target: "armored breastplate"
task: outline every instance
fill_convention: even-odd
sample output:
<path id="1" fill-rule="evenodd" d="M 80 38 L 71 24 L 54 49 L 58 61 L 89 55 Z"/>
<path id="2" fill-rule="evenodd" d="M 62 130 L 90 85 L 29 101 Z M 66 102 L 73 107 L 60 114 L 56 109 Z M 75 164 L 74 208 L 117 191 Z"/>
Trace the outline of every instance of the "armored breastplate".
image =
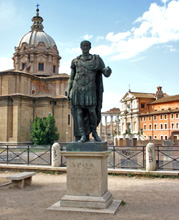
<path id="1" fill-rule="evenodd" d="M 84 64 L 82 61 L 78 60 L 76 62 L 76 72 L 74 80 L 73 89 L 77 90 L 88 91 L 92 89 L 95 89 L 96 75 L 96 71 L 94 71 L 87 69 L 85 65 L 87 61 L 86 60 Z"/>

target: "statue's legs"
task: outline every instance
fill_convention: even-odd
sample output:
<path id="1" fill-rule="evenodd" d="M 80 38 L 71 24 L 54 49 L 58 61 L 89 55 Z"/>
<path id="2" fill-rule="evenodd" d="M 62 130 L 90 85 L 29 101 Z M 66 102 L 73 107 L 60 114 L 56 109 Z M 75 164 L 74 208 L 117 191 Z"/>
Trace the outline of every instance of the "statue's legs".
<path id="1" fill-rule="evenodd" d="M 83 113 L 83 109 L 78 107 L 77 110 L 77 117 L 79 129 L 81 137 L 79 141 L 77 142 L 83 142 L 87 141 L 85 132 L 84 123 Z"/>
<path id="2" fill-rule="evenodd" d="M 101 142 L 101 139 L 98 135 L 96 130 L 97 126 L 97 120 L 96 107 L 94 106 L 90 107 L 88 107 L 89 117 L 90 125 L 92 133 L 93 138 L 94 136 L 95 141 Z"/>
<path id="3" fill-rule="evenodd" d="M 92 133 L 93 138 L 94 136 L 95 141 L 101 142 L 101 138 L 98 135 L 96 130 L 97 124 L 97 118 L 95 106 L 92 106 L 87 108 L 89 115 L 89 122 Z M 84 108 L 77 108 L 77 117 L 79 129 L 81 137 L 79 141 L 80 142 L 84 142 L 89 140 L 90 139 L 86 136 L 85 132 L 84 121 L 84 113 L 83 115 Z"/>

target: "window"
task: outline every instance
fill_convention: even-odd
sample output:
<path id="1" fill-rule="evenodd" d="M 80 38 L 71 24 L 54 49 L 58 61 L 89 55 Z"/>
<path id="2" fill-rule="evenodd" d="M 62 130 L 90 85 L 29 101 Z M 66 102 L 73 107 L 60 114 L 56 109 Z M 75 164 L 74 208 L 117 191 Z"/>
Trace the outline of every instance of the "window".
<path id="1" fill-rule="evenodd" d="M 24 70 L 26 64 L 24 63 L 22 63 L 22 70 Z"/>
<path id="2" fill-rule="evenodd" d="M 146 125 L 144 125 L 144 130 L 146 130 Z"/>
<path id="3" fill-rule="evenodd" d="M 141 108 L 145 108 L 145 103 L 141 103 Z"/>
<path id="4" fill-rule="evenodd" d="M 144 121 L 146 121 L 146 116 L 144 116 Z"/>
<path id="5" fill-rule="evenodd" d="M 179 129 L 179 123 L 176 123 L 176 129 Z"/>
<path id="6" fill-rule="evenodd" d="M 150 123 L 149 125 L 149 130 L 153 129 L 152 128 L 152 125 Z"/>
<path id="7" fill-rule="evenodd" d="M 165 140 L 169 139 L 167 138 L 169 137 L 165 136 Z"/>
<path id="8" fill-rule="evenodd" d="M 141 129 L 141 135 L 143 135 L 143 129 Z"/>
<path id="9" fill-rule="evenodd" d="M 174 129 L 174 123 L 172 123 L 171 126 L 172 129 Z"/>
<path id="10" fill-rule="evenodd" d="M 160 120 L 162 120 L 163 119 L 163 115 L 160 115 Z"/>
<path id="11" fill-rule="evenodd" d="M 149 116 L 149 120 L 150 122 L 152 117 L 150 116 Z"/>
<path id="12" fill-rule="evenodd" d="M 68 114 L 68 126 L 71 126 L 71 116 L 72 115 Z"/>
<path id="13" fill-rule="evenodd" d="M 176 112 L 176 116 L 177 120 L 179 117 L 178 116 L 179 114 L 177 113 Z"/>
<path id="14" fill-rule="evenodd" d="M 155 121 L 156 119 L 157 121 L 157 116 L 156 115 L 153 116 Z"/>
<path id="15" fill-rule="evenodd" d="M 164 120 L 167 120 L 167 115 L 165 113 L 164 118 Z"/>
<path id="16" fill-rule="evenodd" d="M 44 63 L 38 63 L 38 70 L 40 71 L 44 71 Z"/>
<path id="17" fill-rule="evenodd" d="M 65 91 L 65 96 L 67 96 L 67 91 Z"/>
<path id="18" fill-rule="evenodd" d="M 174 118 L 174 114 L 171 114 L 171 119 L 173 119 Z"/>
<path id="19" fill-rule="evenodd" d="M 157 139 L 157 136 L 155 134 L 154 139 Z"/>
<path id="20" fill-rule="evenodd" d="M 125 132 L 124 127 L 124 123 L 122 123 L 122 132 Z"/>
<path id="21" fill-rule="evenodd" d="M 165 129 L 167 129 L 167 124 L 163 125 L 165 126 Z"/>
<path id="22" fill-rule="evenodd" d="M 54 65 L 53 65 L 53 72 L 54 74 L 56 70 L 56 66 Z"/>
<path id="23" fill-rule="evenodd" d="M 134 122 L 134 133 L 137 129 L 136 126 L 136 122 Z"/>
<path id="24" fill-rule="evenodd" d="M 154 124 L 154 128 L 156 131 L 157 127 L 157 124 Z"/>
<path id="25" fill-rule="evenodd" d="M 141 120 L 142 122 L 142 118 L 141 116 Z"/>
<path id="26" fill-rule="evenodd" d="M 152 140 L 152 136 L 149 136 L 149 140 Z"/>
<path id="27" fill-rule="evenodd" d="M 161 140 L 163 140 L 163 136 L 161 136 Z"/>
<path id="28" fill-rule="evenodd" d="M 162 131 L 163 127 L 163 124 L 160 124 L 160 128 Z"/>

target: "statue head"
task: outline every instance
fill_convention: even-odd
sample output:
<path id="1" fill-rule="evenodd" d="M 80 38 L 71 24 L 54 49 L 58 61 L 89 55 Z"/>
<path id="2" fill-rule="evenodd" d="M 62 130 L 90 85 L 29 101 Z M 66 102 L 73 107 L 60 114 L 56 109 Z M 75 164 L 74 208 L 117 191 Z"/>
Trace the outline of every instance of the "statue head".
<path id="1" fill-rule="evenodd" d="M 80 46 L 84 54 L 85 53 L 89 53 L 89 51 L 91 48 L 91 42 L 86 40 L 85 40 L 81 42 Z"/>

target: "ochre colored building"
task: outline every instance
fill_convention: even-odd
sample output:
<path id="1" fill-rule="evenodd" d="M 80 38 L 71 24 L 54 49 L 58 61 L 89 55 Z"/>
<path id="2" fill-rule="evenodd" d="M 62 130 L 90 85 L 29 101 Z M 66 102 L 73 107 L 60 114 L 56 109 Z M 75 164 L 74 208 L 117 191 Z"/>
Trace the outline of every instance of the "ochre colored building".
<path id="1" fill-rule="evenodd" d="M 21 144 L 30 143 L 30 137 L 29 139 L 31 125 L 31 121 L 33 121 L 36 116 L 41 117 L 48 116 L 48 114 L 54 115 L 56 121 L 56 125 L 60 134 L 59 141 L 71 141 L 73 138 L 70 104 L 66 97 L 69 75 L 67 74 L 60 74 L 58 73 L 60 57 L 55 41 L 43 31 L 43 24 L 42 26 L 43 19 L 39 15 L 39 9 L 37 9 L 36 16 L 32 17 L 33 24 L 30 31 L 21 38 L 18 45 L 15 48 L 15 52 L 13 57 L 14 63 L 14 69 L 0 72 L 0 144 Z"/>
<path id="2" fill-rule="evenodd" d="M 120 146 L 125 145 L 136 145 L 138 141 L 157 140 L 179 140 L 179 95 L 170 96 L 162 92 L 162 88 L 160 85 L 157 89 L 156 93 L 146 93 L 134 92 L 128 91 L 121 100 L 122 105 L 120 117 L 120 129 L 121 127 L 120 135 L 116 135 L 116 140 Z"/>
<path id="3" fill-rule="evenodd" d="M 174 95 L 176 96 L 165 96 L 158 99 L 152 102 L 147 104 L 147 106 L 146 111 L 141 113 L 140 116 L 140 128 L 142 132 L 144 137 L 150 140 L 152 139 L 169 140 L 167 139 L 175 140 L 179 140 L 179 95 Z"/>

